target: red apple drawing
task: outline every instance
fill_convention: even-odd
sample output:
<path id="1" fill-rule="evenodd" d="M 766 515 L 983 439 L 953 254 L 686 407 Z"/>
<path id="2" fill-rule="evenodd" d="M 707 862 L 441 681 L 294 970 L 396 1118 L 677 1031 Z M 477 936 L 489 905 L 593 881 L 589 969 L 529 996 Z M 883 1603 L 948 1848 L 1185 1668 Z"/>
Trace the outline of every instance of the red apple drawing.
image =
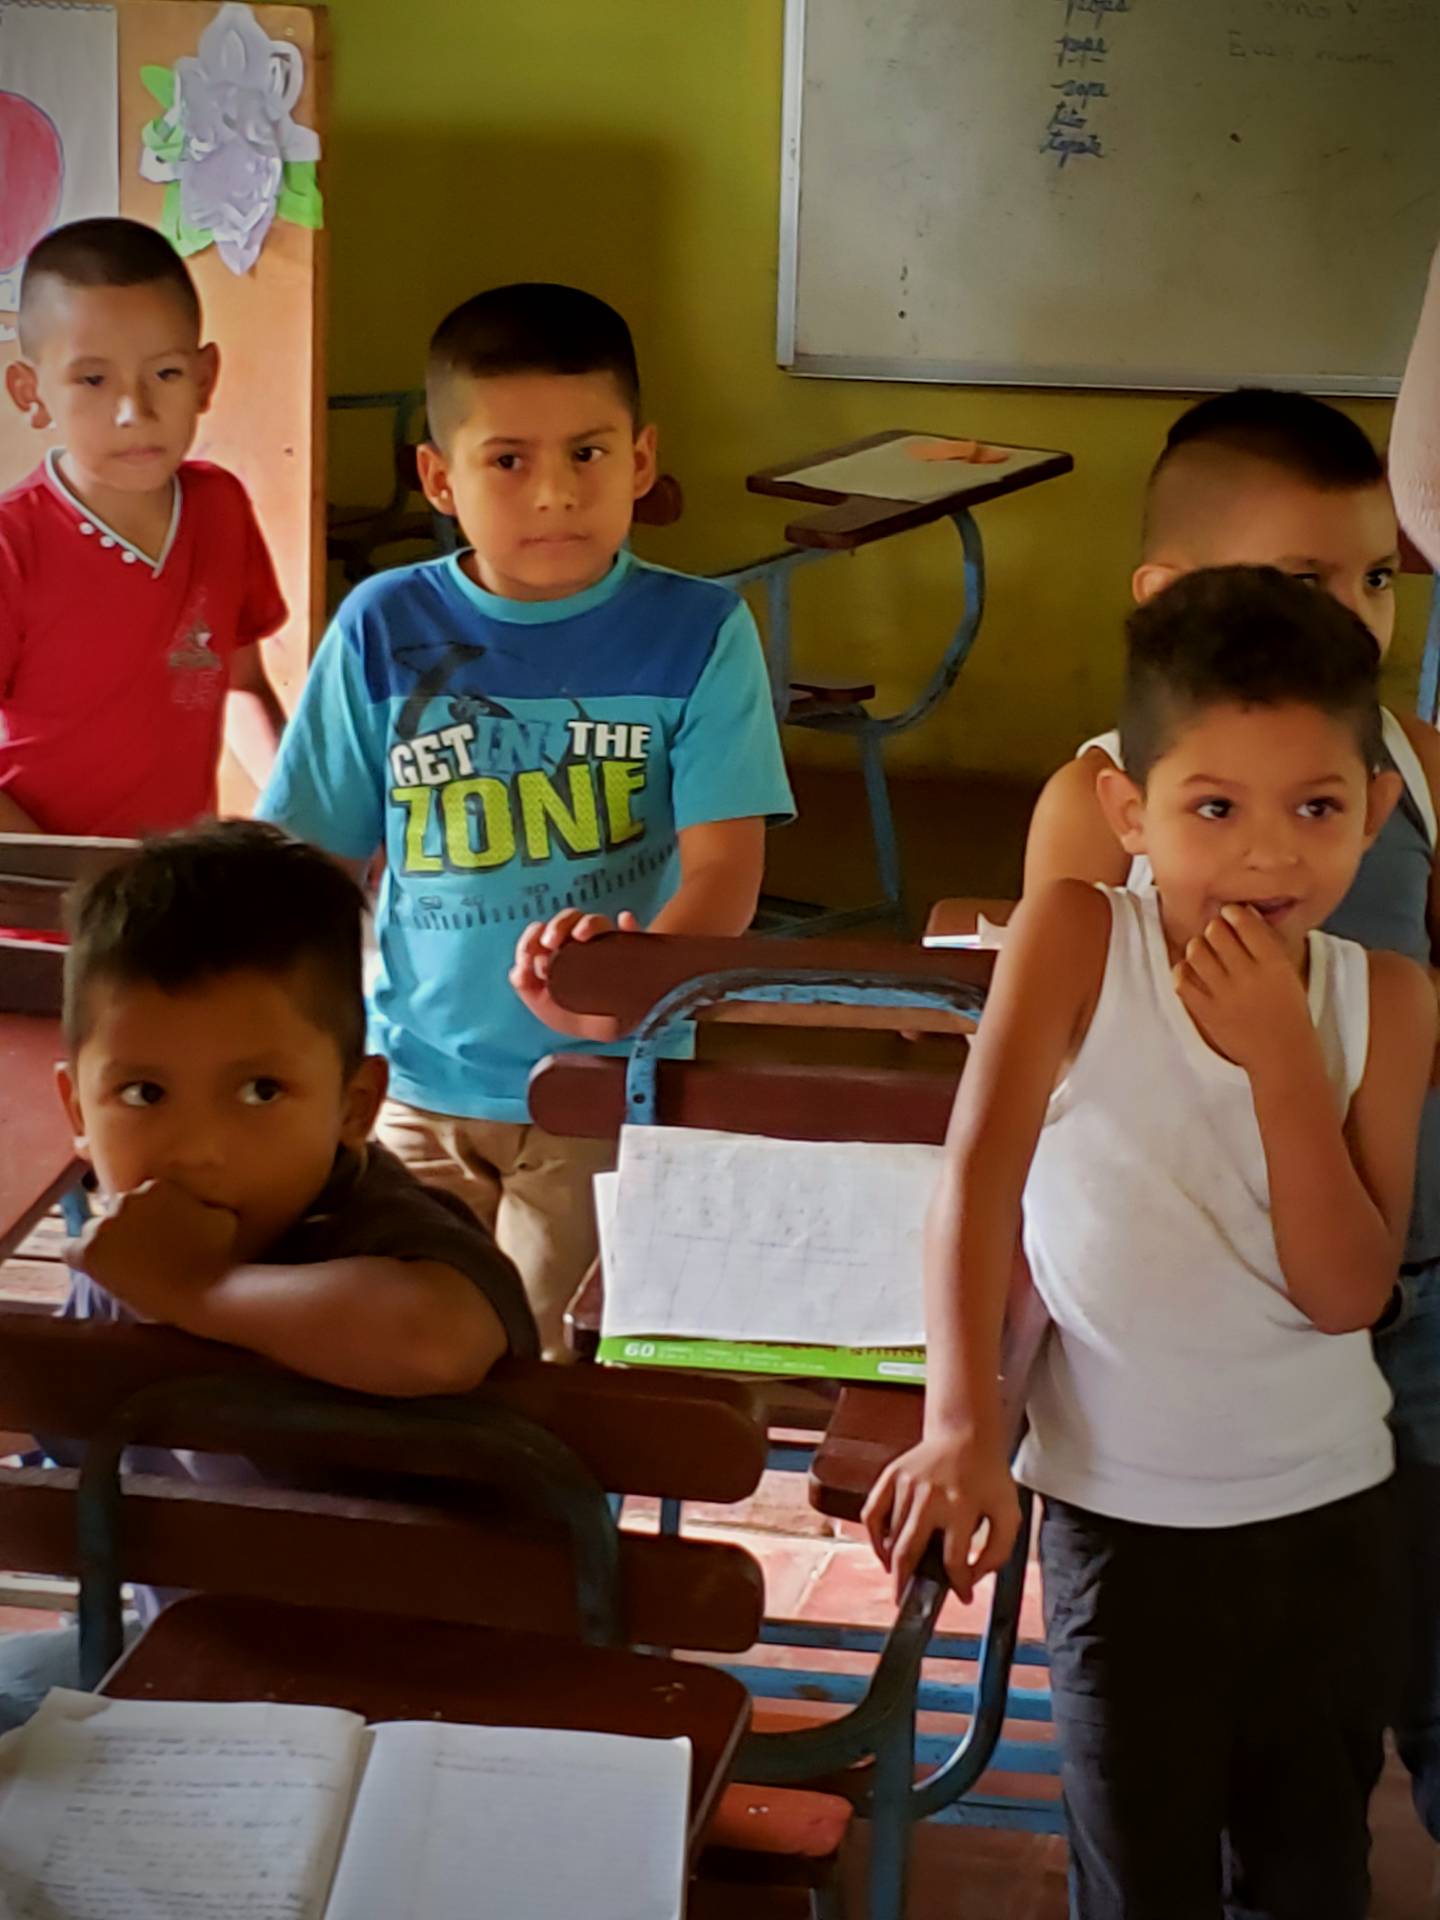
<path id="1" fill-rule="evenodd" d="M 0 89 L 0 273 L 8 272 L 22 262 L 35 243 L 50 229 L 59 206 L 64 172 L 62 145 L 58 131 L 49 116 L 29 99 Z"/>

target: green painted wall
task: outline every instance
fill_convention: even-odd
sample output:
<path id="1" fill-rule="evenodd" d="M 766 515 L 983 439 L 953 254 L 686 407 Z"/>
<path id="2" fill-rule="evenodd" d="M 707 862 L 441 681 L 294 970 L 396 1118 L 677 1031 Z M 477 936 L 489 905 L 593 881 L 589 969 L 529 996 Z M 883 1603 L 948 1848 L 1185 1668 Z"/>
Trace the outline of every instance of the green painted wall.
<path id="1" fill-rule="evenodd" d="M 941 714 L 896 745 L 895 764 L 1041 775 L 1111 717 L 1143 475 L 1179 402 L 1169 398 L 799 380 L 778 371 L 774 354 L 782 0 L 772 0 L 333 0 L 334 93 L 328 195 L 332 232 L 330 389 L 375 389 L 417 382 L 428 331 L 449 307 L 486 284 L 527 277 L 572 280 L 615 302 L 632 322 L 665 467 L 683 480 L 688 507 L 681 525 L 636 540 L 647 557 L 698 570 L 721 567 L 777 544 L 784 510 L 744 493 L 746 471 L 887 427 L 906 426 L 1072 450 L 1076 474 L 980 512 L 990 563 L 990 606 L 975 654 Z M 799 662 L 876 680 L 883 702 L 898 704 L 921 682 L 957 611 L 957 544 L 941 527 L 805 572 L 796 586 Z M 376 469 L 375 448 L 350 421 L 334 434 L 331 493 L 362 496 Z M 1412 680 L 1423 616 L 1420 586 L 1406 584 L 1396 677 Z M 1389 407 L 1371 403 L 1357 417 L 1383 440 Z M 792 734 L 792 751 L 817 753 L 817 742 Z"/>

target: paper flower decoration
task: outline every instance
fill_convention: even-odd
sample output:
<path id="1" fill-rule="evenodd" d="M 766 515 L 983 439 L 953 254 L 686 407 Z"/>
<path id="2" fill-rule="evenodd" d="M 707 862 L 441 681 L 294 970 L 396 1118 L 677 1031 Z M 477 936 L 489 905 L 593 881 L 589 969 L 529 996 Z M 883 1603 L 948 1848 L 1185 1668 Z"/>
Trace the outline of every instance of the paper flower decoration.
<path id="1" fill-rule="evenodd" d="M 227 0 L 200 38 L 196 55 L 179 58 L 173 69 L 146 67 L 141 76 L 163 111 L 143 129 L 142 177 L 167 184 L 161 228 L 183 256 L 214 244 L 229 270 L 240 275 L 253 268 L 275 217 L 315 229 L 323 225 L 323 202 L 314 177 L 321 146 L 315 130 L 297 124 L 291 115 L 304 83 L 303 55 L 292 43 L 271 39 L 248 6 Z"/>

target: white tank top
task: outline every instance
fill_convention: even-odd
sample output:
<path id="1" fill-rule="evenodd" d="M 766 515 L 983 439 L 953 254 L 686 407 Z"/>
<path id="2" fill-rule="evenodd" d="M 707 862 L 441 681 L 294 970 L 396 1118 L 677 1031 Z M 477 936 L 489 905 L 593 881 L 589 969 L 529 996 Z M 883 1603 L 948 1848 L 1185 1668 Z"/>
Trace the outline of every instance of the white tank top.
<path id="1" fill-rule="evenodd" d="M 1274 1238 L 1264 1152 L 1247 1074 L 1209 1048 L 1175 993 L 1156 895 L 1102 887 L 1114 914 L 1105 974 L 1091 1026 L 1067 1075 L 1051 1096 L 1025 1193 L 1025 1251 L 1054 1327 L 1036 1370 L 1016 1473 L 1025 1485 L 1099 1513 L 1143 1523 L 1196 1527 L 1232 1526 L 1302 1511 L 1378 1484 L 1392 1472 L 1387 1393 L 1366 1333 L 1322 1334 L 1288 1296 Z M 1368 1042 L 1368 961 L 1363 948 L 1316 931 L 1309 936 L 1309 1007 L 1341 1114 L 1362 1079 Z"/>

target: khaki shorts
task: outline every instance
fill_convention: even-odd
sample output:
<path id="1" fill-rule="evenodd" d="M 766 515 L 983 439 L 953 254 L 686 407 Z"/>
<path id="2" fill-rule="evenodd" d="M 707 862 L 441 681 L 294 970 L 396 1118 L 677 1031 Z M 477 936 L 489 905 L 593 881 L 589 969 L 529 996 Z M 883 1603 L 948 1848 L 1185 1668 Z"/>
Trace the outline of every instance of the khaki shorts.
<path id="1" fill-rule="evenodd" d="M 491 1232 L 518 1268 L 539 1329 L 543 1356 L 553 1361 L 568 1358 L 563 1329 L 563 1314 L 598 1251 L 592 1185 L 593 1175 L 614 1165 L 615 1142 L 553 1136 L 536 1125 L 449 1116 L 417 1109 L 390 1098 L 384 1105 L 376 1129 L 377 1138 L 422 1182 L 459 1197 Z"/>

